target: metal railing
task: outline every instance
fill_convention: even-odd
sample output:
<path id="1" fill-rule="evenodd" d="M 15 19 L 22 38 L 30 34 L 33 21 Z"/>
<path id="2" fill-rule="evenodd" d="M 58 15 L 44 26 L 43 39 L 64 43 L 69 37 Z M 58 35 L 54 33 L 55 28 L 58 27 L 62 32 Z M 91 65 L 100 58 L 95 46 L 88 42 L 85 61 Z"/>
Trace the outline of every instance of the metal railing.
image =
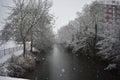
<path id="1" fill-rule="evenodd" d="M 16 46 L 18 47 L 9 48 L 1 50 L 0 51 L 0 58 L 6 55 L 15 53 L 16 52 L 23 49 L 23 47 L 21 46 Z"/>

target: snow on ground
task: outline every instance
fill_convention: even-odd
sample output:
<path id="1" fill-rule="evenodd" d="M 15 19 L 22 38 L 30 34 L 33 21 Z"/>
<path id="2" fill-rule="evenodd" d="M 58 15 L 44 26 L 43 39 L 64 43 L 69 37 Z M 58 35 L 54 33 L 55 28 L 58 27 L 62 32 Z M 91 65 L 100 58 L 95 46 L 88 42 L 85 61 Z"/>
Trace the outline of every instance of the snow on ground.
<path id="1" fill-rule="evenodd" d="M 29 80 L 27 79 L 17 78 L 5 77 L 0 76 L 0 80 Z"/>
<path id="2" fill-rule="evenodd" d="M 8 42 L 7 43 L 0 46 L 0 50 L 6 49 L 9 48 L 15 47 L 16 45 L 15 41 L 12 41 L 12 40 Z"/>
<path id="3" fill-rule="evenodd" d="M 22 54 L 23 52 L 23 50 L 18 50 L 20 51 L 17 51 L 12 54 L 8 54 L 0 58 L 0 64 L 4 63 L 5 62 L 9 59 L 10 59 L 12 55 L 18 56 Z M 21 46 L 22 45 L 18 45 L 14 42 L 16 41 L 11 41 L 13 40 L 10 41 L 5 44 L 1 46 L 0 45 L 0 50 L 8 49 L 9 48 L 13 48 L 17 46 Z M 26 42 L 26 46 L 27 50 L 30 50 L 30 43 L 28 42 Z M 34 50 L 35 50 L 35 49 L 34 48 Z"/>
<path id="4" fill-rule="evenodd" d="M 1 58 L 0 59 L 0 64 L 4 63 L 5 62 L 12 57 L 12 55 L 18 56 L 22 54 L 23 52 L 23 50 L 22 50 L 15 52 L 16 53 L 6 55 Z"/>
<path id="5" fill-rule="evenodd" d="M 7 58 L 10 58 L 8 62 L 7 60 L 5 63 L 4 62 L 2 66 L 1 64 L 0 71 L 0 75 L 3 76 L 20 77 L 24 76 L 24 75 L 27 70 L 30 71 L 34 70 L 35 68 L 36 63 L 35 58 L 35 56 L 33 55 L 26 55 L 26 58 L 22 57 L 24 56 L 19 56 L 17 55 L 20 55 L 22 54 L 22 50 L 13 54 L 16 56 L 11 57 L 13 58 L 9 57 Z M 30 54 L 30 52 L 26 52 L 29 54 Z M 18 57 L 15 57 L 17 56 Z"/>

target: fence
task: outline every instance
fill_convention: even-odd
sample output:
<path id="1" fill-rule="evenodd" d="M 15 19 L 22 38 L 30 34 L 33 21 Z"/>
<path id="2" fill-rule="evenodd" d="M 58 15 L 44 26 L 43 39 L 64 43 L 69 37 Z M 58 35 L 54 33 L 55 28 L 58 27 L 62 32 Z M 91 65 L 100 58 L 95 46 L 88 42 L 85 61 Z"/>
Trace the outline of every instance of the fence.
<path id="1" fill-rule="evenodd" d="M 22 46 L 19 46 L 15 47 L 6 49 L 0 50 L 0 58 L 6 55 L 15 53 L 16 52 L 22 49 L 23 47 Z"/>

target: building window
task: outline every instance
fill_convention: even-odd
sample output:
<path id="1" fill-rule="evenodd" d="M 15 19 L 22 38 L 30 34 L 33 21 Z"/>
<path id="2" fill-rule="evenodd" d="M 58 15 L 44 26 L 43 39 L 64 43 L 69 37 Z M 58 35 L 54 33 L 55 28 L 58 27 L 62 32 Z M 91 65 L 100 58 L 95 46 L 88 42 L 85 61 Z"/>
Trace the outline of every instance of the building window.
<path id="1" fill-rule="evenodd" d="M 115 3 L 115 1 L 112 1 L 112 3 Z"/>
<path id="2" fill-rule="evenodd" d="M 113 10 L 109 9 L 108 12 L 111 13 L 112 11 Z"/>
<path id="3" fill-rule="evenodd" d="M 117 5 L 119 5 L 119 2 L 117 0 Z"/>

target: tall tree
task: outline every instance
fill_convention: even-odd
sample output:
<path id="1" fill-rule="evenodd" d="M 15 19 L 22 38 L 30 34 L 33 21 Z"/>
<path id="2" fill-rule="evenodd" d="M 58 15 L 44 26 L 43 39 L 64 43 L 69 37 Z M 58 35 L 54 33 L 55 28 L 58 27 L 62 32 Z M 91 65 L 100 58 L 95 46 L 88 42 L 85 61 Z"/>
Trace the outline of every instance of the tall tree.
<path id="1" fill-rule="evenodd" d="M 33 40 L 32 35 L 34 27 L 38 26 L 42 26 L 40 25 L 44 23 L 42 22 L 45 21 L 44 15 L 45 16 L 49 14 L 49 10 L 52 5 L 50 1 L 46 0 L 42 1 L 43 0 L 13 0 L 14 4 L 15 4 L 11 9 L 11 13 L 9 17 L 7 19 L 7 23 L 4 29 L 3 30 L 3 36 L 5 31 L 5 33 L 8 32 L 13 32 L 13 35 L 6 35 L 9 36 L 8 40 L 12 37 L 14 39 L 18 42 L 22 42 L 23 46 L 23 54 L 25 57 L 26 51 L 26 41 L 31 41 L 31 49 L 32 51 Z M 7 28 L 7 24 L 10 24 L 9 28 Z M 9 29 L 11 30 L 8 30 Z"/>

